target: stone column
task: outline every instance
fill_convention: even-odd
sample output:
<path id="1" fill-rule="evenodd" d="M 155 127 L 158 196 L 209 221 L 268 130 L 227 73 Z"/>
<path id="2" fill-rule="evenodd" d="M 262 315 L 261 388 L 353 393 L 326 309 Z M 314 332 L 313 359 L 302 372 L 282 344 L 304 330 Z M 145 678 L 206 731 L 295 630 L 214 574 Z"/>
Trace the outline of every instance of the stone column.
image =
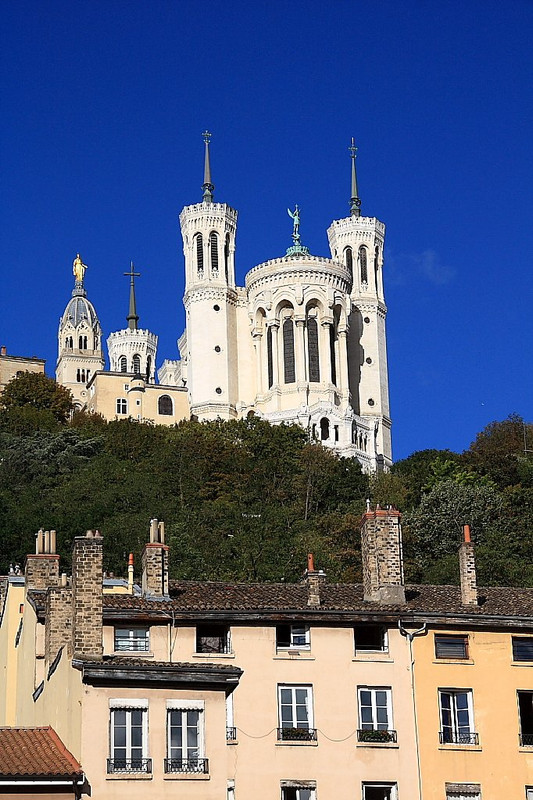
<path id="1" fill-rule="evenodd" d="M 321 321 L 321 333 L 319 345 L 319 351 L 320 373 L 321 382 L 328 385 L 332 384 L 331 358 L 330 341 L 330 333 L 332 322 L 330 319 L 325 319 Z"/>
<path id="2" fill-rule="evenodd" d="M 278 320 L 274 320 L 269 323 L 272 330 L 272 373 L 273 375 L 272 388 L 279 386 L 280 380 L 279 347 L 279 342 L 278 338 L 280 325 Z"/>
<path id="3" fill-rule="evenodd" d="M 338 331 L 338 355 L 337 382 L 339 389 L 347 394 L 349 391 L 348 366 L 347 339 L 347 329 L 342 329 Z"/>
<path id="4" fill-rule="evenodd" d="M 257 330 L 253 330 L 252 335 L 255 353 L 256 369 L 256 395 L 263 395 L 263 338 L 262 333 Z"/>

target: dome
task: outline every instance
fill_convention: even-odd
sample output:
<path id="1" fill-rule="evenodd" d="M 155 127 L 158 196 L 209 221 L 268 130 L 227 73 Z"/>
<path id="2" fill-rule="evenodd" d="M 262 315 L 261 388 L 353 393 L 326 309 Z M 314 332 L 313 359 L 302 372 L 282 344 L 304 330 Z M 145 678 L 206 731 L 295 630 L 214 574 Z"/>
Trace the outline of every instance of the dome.
<path id="1" fill-rule="evenodd" d="M 86 322 L 91 328 L 98 324 L 98 320 L 96 312 L 93 305 L 86 297 L 80 293 L 73 296 L 69 302 L 64 312 L 61 322 L 61 326 L 69 324 L 76 328 L 83 322 Z"/>

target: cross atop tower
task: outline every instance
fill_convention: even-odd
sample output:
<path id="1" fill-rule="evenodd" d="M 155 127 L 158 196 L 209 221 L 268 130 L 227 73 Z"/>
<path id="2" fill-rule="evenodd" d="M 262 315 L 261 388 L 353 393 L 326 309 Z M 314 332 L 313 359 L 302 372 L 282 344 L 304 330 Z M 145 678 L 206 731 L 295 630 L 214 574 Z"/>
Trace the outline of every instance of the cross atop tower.
<path id="1" fill-rule="evenodd" d="M 212 203 L 213 199 L 214 186 L 211 181 L 210 153 L 209 146 L 212 135 L 209 131 L 205 130 L 202 135 L 205 146 L 204 171 L 204 182 L 202 186 L 203 192 L 203 202 L 208 203 Z"/>
<path id="2" fill-rule="evenodd" d="M 130 263 L 130 271 L 125 273 L 124 276 L 130 276 L 130 288 L 129 311 L 128 316 L 127 314 L 128 327 L 133 330 L 137 329 L 137 325 L 139 318 L 136 311 L 135 284 L 135 277 L 140 277 L 140 273 L 134 271 L 134 265 L 132 260 Z"/>
<path id="3" fill-rule="evenodd" d="M 350 153 L 352 162 L 351 173 L 351 186 L 350 209 L 350 216 L 360 216 L 361 200 L 358 195 L 357 179 L 356 172 L 356 160 L 357 148 L 353 137 L 352 136 L 350 148 L 348 148 Z"/>

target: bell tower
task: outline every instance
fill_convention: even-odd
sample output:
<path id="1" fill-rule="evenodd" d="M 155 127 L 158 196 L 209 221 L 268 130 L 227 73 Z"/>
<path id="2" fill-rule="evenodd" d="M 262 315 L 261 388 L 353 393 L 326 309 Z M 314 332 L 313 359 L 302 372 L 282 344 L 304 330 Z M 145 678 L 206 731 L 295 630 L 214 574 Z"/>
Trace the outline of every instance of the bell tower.
<path id="1" fill-rule="evenodd" d="M 87 268 L 78 252 L 73 262 L 73 272 L 75 283 L 71 298 L 61 318 L 58 333 L 58 359 L 56 367 L 56 381 L 71 390 L 76 407 L 81 408 L 86 404 L 88 397 L 86 386 L 94 373 L 99 370 L 103 370 L 105 361 L 102 346 L 102 330 L 94 307 L 88 299 L 84 283 L 84 278 Z"/>
<path id="2" fill-rule="evenodd" d="M 373 447 L 368 449 L 374 453 L 376 469 L 390 466 L 392 460 L 385 321 L 387 310 L 384 298 L 382 269 L 384 245 L 385 225 L 376 218 L 362 215 L 357 183 L 356 160 L 357 149 L 353 137 L 350 145 L 351 175 L 350 217 L 333 221 L 327 232 L 332 258 L 345 264 L 351 273 L 350 311 L 348 319 L 348 369 L 351 404 L 355 414 L 362 418 L 373 433 Z"/>
<path id="3" fill-rule="evenodd" d="M 207 131 L 202 134 L 205 148 L 203 193 L 202 202 L 185 207 L 180 214 L 180 221 L 185 262 L 185 287 L 186 331 L 185 352 L 181 355 L 187 363 L 187 380 L 191 413 L 200 419 L 235 418 L 238 399 L 237 308 L 238 293 L 235 284 L 235 248 L 237 212 L 227 204 L 214 202 L 214 187 L 211 176 L 210 149 L 211 134 Z"/>

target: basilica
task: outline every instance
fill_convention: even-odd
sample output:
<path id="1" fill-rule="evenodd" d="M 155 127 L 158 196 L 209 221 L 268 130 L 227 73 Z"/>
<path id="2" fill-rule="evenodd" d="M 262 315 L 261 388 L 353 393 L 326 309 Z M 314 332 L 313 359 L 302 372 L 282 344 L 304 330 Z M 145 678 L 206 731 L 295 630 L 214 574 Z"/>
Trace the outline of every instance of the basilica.
<path id="1" fill-rule="evenodd" d="M 334 220 L 327 231 L 331 257 L 313 256 L 300 239 L 300 209 L 287 210 L 293 221 L 292 247 L 282 256 L 254 266 L 246 273 L 244 286 L 235 285 L 237 211 L 227 204 L 215 202 L 210 162 L 210 133 L 203 134 L 205 151 L 202 201 L 185 207 L 179 215 L 184 254 L 186 327 L 178 341 L 179 359 L 165 359 L 157 370 L 157 334 L 140 327 L 135 295 L 135 267 L 130 268 L 130 297 L 127 327 L 107 336 L 109 369 L 105 369 L 103 334 L 95 308 L 88 298 L 84 280 L 86 267 L 79 253 L 73 263 L 74 289 L 59 324 L 56 380 L 71 390 L 77 407 L 103 414 L 108 419 L 125 417 L 169 425 L 185 418 L 230 420 L 254 414 L 275 424 L 294 423 L 303 426 L 311 437 L 346 457 L 356 457 L 367 472 L 386 469 L 392 464 L 383 282 L 384 225 L 375 217 L 362 216 L 356 173 L 356 149 L 352 139 L 350 213 L 346 218 Z"/>

